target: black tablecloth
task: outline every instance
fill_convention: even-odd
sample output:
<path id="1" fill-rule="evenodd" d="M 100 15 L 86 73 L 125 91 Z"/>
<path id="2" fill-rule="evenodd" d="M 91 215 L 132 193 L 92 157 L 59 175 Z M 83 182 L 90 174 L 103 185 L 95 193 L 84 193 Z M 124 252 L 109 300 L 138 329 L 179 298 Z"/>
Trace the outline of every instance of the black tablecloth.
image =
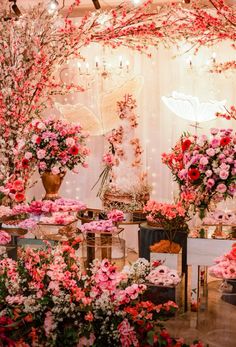
<path id="1" fill-rule="evenodd" d="M 142 223 L 140 226 L 139 235 L 139 257 L 144 258 L 145 258 L 150 261 L 150 251 L 149 247 L 155 243 L 159 242 L 159 241 L 164 239 L 168 239 L 166 232 L 162 229 L 155 227 L 150 226 L 146 223 Z M 177 231 L 173 241 L 179 244 L 182 248 L 182 272 L 186 273 L 187 271 L 187 234 L 182 232 Z"/>

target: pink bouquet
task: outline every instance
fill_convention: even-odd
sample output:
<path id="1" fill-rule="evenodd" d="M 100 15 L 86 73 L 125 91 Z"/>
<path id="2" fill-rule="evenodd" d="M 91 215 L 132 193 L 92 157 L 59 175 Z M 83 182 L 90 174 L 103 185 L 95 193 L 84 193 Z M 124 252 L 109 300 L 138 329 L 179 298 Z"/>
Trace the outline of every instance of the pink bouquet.
<path id="1" fill-rule="evenodd" d="M 80 164 L 86 167 L 85 159 L 89 153 L 89 149 L 85 145 L 86 135 L 82 133 L 82 128 L 78 125 L 73 125 L 64 121 L 60 120 L 46 119 L 48 120 L 34 120 L 30 126 L 30 131 L 31 131 L 26 144 L 26 151 L 25 156 L 27 160 L 36 160 L 40 174 L 46 171 L 49 171 L 54 174 L 61 174 L 65 173 L 67 169 L 76 171 L 76 166 L 80 165 Z"/>
<path id="2" fill-rule="evenodd" d="M 188 228 L 186 223 L 187 215 L 187 211 L 181 202 L 175 203 L 177 204 L 160 203 L 150 199 L 144 208 L 144 212 L 149 214 L 146 217 L 149 222 L 154 222 L 164 229 L 167 230 L 177 230 L 175 229 L 187 230 Z"/>
<path id="3" fill-rule="evenodd" d="M 108 219 L 113 220 L 111 221 L 115 223 L 124 221 L 124 215 L 123 211 L 115 209 L 115 210 L 110 211 L 107 215 Z"/>
<path id="4" fill-rule="evenodd" d="M 112 221 L 113 220 L 99 220 L 97 221 L 91 221 L 93 222 L 83 224 L 80 228 L 81 232 L 84 233 L 103 233 L 101 232 L 108 233 L 114 233 L 119 230 L 115 227 Z"/>
<path id="5" fill-rule="evenodd" d="M 181 139 L 173 149 L 171 153 L 162 155 L 163 162 L 170 168 L 175 179 L 179 183 L 181 194 L 188 194 L 191 198 L 191 202 L 201 210 L 205 210 L 208 206 L 211 200 L 218 201 L 234 196 L 236 191 L 236 161 L 235 157 L 236 149 L 236 133 L 231 129 L 211 129 L 211 139 L 204 135 L 200 136 L 182 136 Z"/>
<path id="6" fill-rule="evenodd" d="M 229 252 L 222 256 L 216 259 L 215 260 L 216 265 L 213 266 L 209 268 L 209 273 L 214 276 L 219 278 L 232 279 L 236 279 L 236 244 L 233 244 L 232 248 Z"/>
<path id="7" fill-rule="evenodd" d="M 168 266 L 162 265 L 160 265 L 152 269 L 148 276 L 145 278 L 151 283 L 161 286 L 175 286 L 180 283 L 181 279 L 176 270 L 172 270 L 167 267 Z"/>
<path id="8" fill-rule="evenodd" d="M 11 237 L 6 231 L 2 230 L 0 230 L 0 245 L 6 245 L 11 241 Z"/>

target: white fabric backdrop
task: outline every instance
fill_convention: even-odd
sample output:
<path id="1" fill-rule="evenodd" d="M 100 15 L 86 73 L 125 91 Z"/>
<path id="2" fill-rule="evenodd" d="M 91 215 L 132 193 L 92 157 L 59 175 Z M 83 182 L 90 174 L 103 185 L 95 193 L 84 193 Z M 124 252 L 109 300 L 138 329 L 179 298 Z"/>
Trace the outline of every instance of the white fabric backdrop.
<path id="1" fill-rule="evenodd" d="M 143 143 L 144 153 L 144 165 L 148 173 L 149 181 L 153 188 L 152 197 L 164 201 L 170 201 L 177 192 L 169 170 L 161 162 L 161 153 L 170 149 L 175 143 L 183 131 L 196 131 L 189 124 L 189 122 L 175 116 L 164 104 L 161 100 L 161 96 L 170 95 L 173 90 L 200 97 L 200 101 L 208 101 L 212 99 L 221 100 L 226 99 L 229 106 L 236 103 L 236 81 L 231 73 L 221 74 L 211 74 L 206 72 L 205 68 L 215 51 L 217 60 L 222 61 L 229 59 L 233 53 L 226 43 L 211 49 L 204 49 L 196 56 L 185 54 L 173 59 L 176 54 L 176 49 L 161 49 L 154 51 L 151 59 L 137 53 L 126 50 L 107 52 L 107 61 L 118 62 L 121 54 L 125 65 L 125 59 L 129 59 L 131 73 L 122 78 L 115 74 L 104 80 L 97 78 L 91 82 L 91 88 L 85 92 L 69 97 L 59 97 L 61 103 L 83 104 L 95 113 L 96 117 L 101 118 L 101 94 L 113 90 L 126 81 L 138 76 L 142 76 L 143 82 L 142 89 L 138 96 L 139 134 Z M 98 206 L 100 202 L 96 197 L 96 189 L 91 192 L 91 188 L 98 177 L 102 168 L 101 159 L 106 141 L 104 136 L 94 136 L 89 139 L 89 146 L 92 150 L 88 161 L 89 165 L 88 169 L 81 168 L 78 175 L 68 172 L 64 180 L 61 190 L 61 194 L 66 197 L 76 197 L 86 202 L 91 206 Z M 207 133 L 210 127 L 233 127 L 236 123 L 220 119 L 202 124 L 198 132 Z M 96 46 L 85 49 L 84 55 L 91 68 L 94 64 L 94 58 L 97 54 L 101 60 L 101 56 L 104 52 L 100 47 Z M 29 192 L 29 198 L 34 196 L 38 198 L 42 196 L 43 190 L 40 180 Z M 192 70 L 187 60 L 192 57 Z M 81 76 L 79 80 L 84 81 L 87 76 Z M 50 114 L 56 112 L 51 109 L 46 113 Z M 128 92 L 126 87 L 123 92 Z"/>
<path id="2" fill-rule="evenodd" d="M 232 73 L 220 74 L 210 74 L 206 72 L 206 67 L 215 51 L 217 60 L 222 61 L 228 60 L 234 54 L 226 43 L 211 49 L 203 49 L 198 56 L 182 55 L 173 60 L 173 56 L 177 54 L 175 49 L 168 50 L 163 48 L 158 51 L 154 51 L 151 59 L 137 53 L 124 50 L 108 52 L 107 60 L 117 63 L 121 54 L 124 63 L 127 58 L 130 63 L 130 73 L 121 78 L 117 68 L 115 74 L 105 79 L 96 78 L 91 81 L 87 76 L 77 76 L 81 81 L 92 84 L 86 92 L 66 98 L 61 97 L 57 99 L 62 103 L 83 104 L 95 113 L 96 117 L 101 120 L 101 94 L 115 89 L 127 80 L 131 79 L 135 76 L 141 76 L 143 81 L 142 89 L 137 98 L 139 121 L 139 134 L 143 144 L 144 152 L 143 162 L 148 174 L 149 182 L 153 187 L 152 198 L 162 201 L 171 201 L 178 191 L 172 179 L 170 171 L 161 162 L 161 154 L 172 147 L 183 131 L 195 132 L 193 128 L 189 126 L 189 122 L 175 116 L 164 104 L 161 100 L 161 96 L 171 94 L 173 90 L 199 97 L 201 101 L 208 101 L 212 99 L 220 100 L 227 99 L 227 106 L 236 105 L 236 81 Z M 97 188 L 91 192 L 91 188 L 97 179 L 102 169 L 101 160 L 106 142 L 104 136 L 94 136 L 89 139 L 89 145 L 91 152 L 88 162 L 90 168 L 86 169 L 81 168 L 78 175 L 68 172 L 61 187 L 61 195 L 65 197 L 78 198 L 87 203 L 89 207 L 98 207 L 102 205 L 96 195 Z M 220 119 L 204 123 L 197 132 L 206 134 L 211 127 L 235 127 L 235 123 Z M 126 229 L 124 237 L 129 248 L 138 249 L 137 238 L 137 227 Z M 95 65 L 94 60 L 95 55 L 101 56 L 104 52 L 100 47 L 95 46 L 85 49 L 84 54 L 91 67 Z M 41 198 L 44 192 L 40 178 L 37 184 L 28 192 L 29 200 L 33 197 Z M 236 207 L 235 201 L 231 201 L 222 205 L 231 209 Z M 192 68 L 190 68 L 189 61 L 192 57 Z M 47 114 L 56 113 L 52 110 L 48 110 Z M 127 94 L 127 87 L 123 91 Z M 132 89 L 128 92 L 133 93 Z"/>

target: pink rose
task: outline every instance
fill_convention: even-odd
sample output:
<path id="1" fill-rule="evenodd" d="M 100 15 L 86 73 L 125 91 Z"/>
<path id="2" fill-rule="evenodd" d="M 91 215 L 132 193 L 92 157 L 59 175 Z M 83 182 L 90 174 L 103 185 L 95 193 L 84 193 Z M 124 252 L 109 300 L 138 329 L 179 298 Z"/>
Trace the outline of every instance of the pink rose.
<path id="1" fill-rule="evenodd" d="M 25 158 L 29 160 L 30 159 L 32 158 L 32 153 L 30 152 L 26 152 L 24 156 Z"/>
<path id="2" fill-rule="evenodd" d="M 223 169 L 224 170 L 221 170 L 219 175 L 221 179 L 225 180 L 226 179 L 228 178 L 229 174 L 229 172 L 228 171 Z"/>
<path id="3" fill-rule="evenodd" d="M 211 170 L 207 170 L 205 174 L 206 174 L 207 178 L 208 177 L 212 176 L 212 171 Z"/>
<path id="4" fill-rule="evenodd" d="M 37 158 L 39 159 L 43 159 L 45 157 L 46 153 L 47 152 L 43 149 L 39 149 L 37 152 Z"/>
<path id="5" fill-rule="evenodd" d="M 205 166 L 206 165 L 208 164 L 208 159 L 206 157 L 202 157 L 199 162 L 200 164 Z"/>
<path id="6" fill-rule="evenodd" d="M 206 150 L 207 155 L 212 156 L 216 155 L 215 154 L 215 150 L 212 148 L 210 148 Z"/>
<path id="7" fill-rule="evenodd" d="M 45 162 L 40 162 L 39 165 L 39 169 L 42 170 L 46 170 L 47 168 L 47 166 Z"/>
<path id="8" fill-rule="evenodd" d="M 208 188 L 212 188 L 213 187 L 215 183 L 214 179 L 208 179 L 207 182 L 207 186 Z"/>
<path id="9" fill-rule="evenodd" d="M 54 166 L 51 170 L 52 174 L 55 175 L 59 174 L 60 172 L 60 171 L 58 167 Z"/>
<path id="10" fill-rule="evenodd" d="M 216 190 L 220 193 L 225 193 L 227 190 L 227 188 L 225 184 L 222 183 L 220 184 L 216 187 Z"/>
<path id="11" fill-rule="evenodd" d="M 219 147 L 220 143 L 220 140 L 215 138 L 213 140 L 212 138 L 211 144 L 213 148 L 215 148 Z"/>
<path id="12" fill-rule="evenodd" d="M 75 144 L 75 140 L 72 138 L 70 137 L 66 139 L 66 145 L 70 147 L 74 146 Z"/>

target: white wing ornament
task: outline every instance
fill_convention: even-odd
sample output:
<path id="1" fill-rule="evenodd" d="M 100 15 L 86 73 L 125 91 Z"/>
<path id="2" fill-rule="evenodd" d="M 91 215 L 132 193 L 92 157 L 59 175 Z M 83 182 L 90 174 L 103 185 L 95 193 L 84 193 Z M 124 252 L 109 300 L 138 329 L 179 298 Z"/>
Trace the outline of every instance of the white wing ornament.
<path id="1" fill-rule="evenodd" d="M 216 112 L 225 112 L 224 104 L 225 105 L 227 100 L 218 101 L 200 102 L 198 98 L 190 95 L 186 95 L 178 92 L 173 92 L 171 96 L 167 97 L 163 95 L 162 100 L 171 111 L 178 116 L 184 119 L 192 121 L 199 123 L 212 120 L 216 118 Z"/>
<path id="2" fill-rule="evenodd" d="M 63 118 L 72 123 L 78 124 L 79 123 L 82 127 L 84 131 L 88 132 L 92 136 L 96 136 L 101 134 L 102 132 L 102 127 L 101 123 L 92 110 L 82 104 L 74 104 L 76 105 L 68 104 L 63 104 L 55 103 L 56 108 L 58 109 L 63 116 Z"/>
<path id="3" fill-rule="evenodd" d="M 79 123 L 87 133 L 88 131 L 91 136 L 97 136 L 105 134 L 115 128 L 120 124 L 120 120 L 117 113 L 117 102 L 122 100 L 123 96 L 127 94 L 132 94 L 137 100 L 143 84 L 143 79 L 140 75 L 126 82 L 121 86 L 108 93 L 102 93 L 101 97 L 101 101 L 97 101 L 100 103 L 100 117 L 95 114 L 91 109 L 80 103 L 76 104 L 67 104 L 55 103 L 56 108 L 63 116 L 63 118 L 70 122 L 75 123 Z"/>

